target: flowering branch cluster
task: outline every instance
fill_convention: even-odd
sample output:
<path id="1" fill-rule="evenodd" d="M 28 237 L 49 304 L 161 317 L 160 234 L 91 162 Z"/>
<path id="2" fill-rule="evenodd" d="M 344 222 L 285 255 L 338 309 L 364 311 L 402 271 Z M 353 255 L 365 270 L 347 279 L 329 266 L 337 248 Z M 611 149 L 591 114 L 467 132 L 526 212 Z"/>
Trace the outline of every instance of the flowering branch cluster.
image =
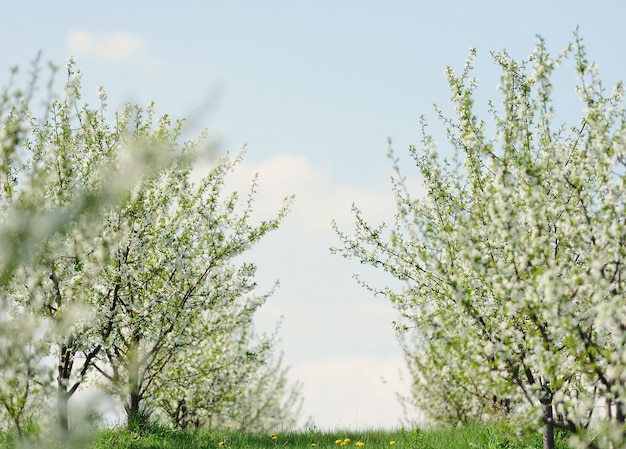
<path id="1" fill-rule="evenodd" d="M 542 39 L 527 60 L 517 62 L 506 51 L 492 54 L 501 71 L 502 105 L 488 104 L 495 132 L 488 134 L 489 125 L 474 113 L 476 80 L 471 76 L 475 54 L 473 50 L 460 74 L 449 68 L 446 73 L 457 118 L 449 120 L 440 113 L 457 156 L 453 162 L 440 158 L 433 138 L 428 135 L 423 121 L 422 151 L 411 146 L 410 153 L 422 177 L 425 196 L 412 196 L 393 151 L 389 152 L 397 175 L 393 179 L 397 210 L 393 226 L 372 227 L 355 207 L 356 230 L 353 236 L 337 230 L 343 246 L 333 251 L 381 268 L 405 283 L 406 288 L 379 291 L 392 301 L 405 319 L 400 327 L 403 345 L 414 380 L 414 401 L 434 419 L 451 423 L 491 419 L 529 419 L 544 431 L 544 446 L 554 448 L 554 428 L 566 429 L 582 446 L 593 447 L 601 442 L 620 447 L 626 442 L 626 374 L 623 356 L 626 333 L 625 261 L 626 253 L 626 124 L 621 83 L 607 95 L 594 65 L 588 62 L 582 42 L 576 35 L 576 42 L 554 59 Z M 551 78 L 557 67 L 573 55 L 583 109 L 577 125 L 555 125 Z"/>
<path id="2" fill-rule="evenodd" d="M 10 421 L 22 436 L 24 423 L 40 419 L 53 392 L 61 434 L 69 432 L 69 399 L 89 381 L 119 397 L 125 408 L 130 426 L 138 423 L 145 408 L 157 409 L 180 426 L 205 424 L 208 416 L 219 417 L 219 423 L 241 421 L 250 426 L 261 426 L 270 417 L 287 416 L 298 403 L 299 387 L 288 384 L 281 360 L 273 357 L 275 337 L 256 336 L 252 328 L 253 315 L 271 294 L 255 295 L 254 265 L 240 261 L 244 253 L 283 221 L 292 200 L 287 197 L 275 216 L 257 224 L 250 223 L 256 181 L 242 205 L 237 193 L 225 193 L 225 179 L 241 162 L 243 155 L 219 157 L 198 183 L 191 179 L 195 163 L 207 147 L 205 132 L 197 140 L 180 143 L 183 121 L 172 121 L 169 116 L 155 117 L 153 104 L 146 108 L 130 105 L 108 118 L 106 93 L 100 88 L 98 109 L 80 105 L 80 74 L 71 60 L 68 64 L 65 91 L 60 99 L 50 94 L 45 118 L 36 118 L 29 109 L 36 86 L 36 76 L 26 92 L 7 87 L 0 101 L 0 240 L 0 419 Z M 229 407 L 245 396 L 248 406 Z M 253 417 L 244 413 L 247 409 L 258 411 Z"/>

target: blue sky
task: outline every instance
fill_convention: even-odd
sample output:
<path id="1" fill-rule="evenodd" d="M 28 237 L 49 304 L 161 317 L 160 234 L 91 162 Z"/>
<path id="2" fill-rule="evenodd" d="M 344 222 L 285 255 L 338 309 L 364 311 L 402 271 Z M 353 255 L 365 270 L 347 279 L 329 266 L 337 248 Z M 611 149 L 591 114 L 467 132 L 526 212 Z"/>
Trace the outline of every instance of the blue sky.
<path id="1" fill-rule="evenodd" d="M 449 97 L 443 72 L 447 65 L 460 69 L 471 46 L 478 49 L 477 70 L 481 99 L 495 98 L 498 73 L 488 52 L 506 48 L 516 57 L 528 56 L 540 34 L 555 54 L 567 45 L 578 25 L 591 59 L 597 61 L 607 86 L 625 78 L 626 6 L 620 1 L 414 1 L 322 0 L 206 1 L 60 1 L 7 0 L 0 2 L 0 50 L 5 68 L 0 68 L 0 84 L 5 85 L 9 65 L 26 66 L 41 49 L 44 58 L 62 66 L 71 54 L 84 74 L 85 98 L 93 102 L 98 85 L 107 88 L 111 110 L 129 101 L 145 104 L 155 100 L 158 112 L 189 118 L 191 130 L 208 128 L 220 151 L 234 151 L 247 143 L 246 160 L 232 180 L 242 190 L 256 171 L 260 174 L 259 217 L 276 209 L 281 197 L 295 192 L 297 201 L 284 226 L 249 254 L 259 267 L 259 286 L 267 289 L 277 278 L 282 285 L 260 314 L 258 328 L 269 331 L 282 315 L 281 346 L 294 378 L 305 382 L 302 421 L 311 416 L 319 428 L 397 426 L 403 413 L 393 393 L 407 390 L 409 381 L 399 379 L 397 372 L 403 369 L 402 355 L 390 326 L 396 315 L 391 305 L 359 288 L 350 276 L 362 267 L 329 254 L 328 248 L 338 243 L 328 224 L 333 217 L 349 230 L 351 202 L 356 202 L 374 222 L 393 220 L 389 181 L 391 173 L 384 149 L 389 136 L 400 154 L 419 139 L 418 117 L 425 113 L 435 133 L 439 128 L 431 104 L 445 105 Z M 367 271 L 368 277 L 381 286 L 388 281 L 383 275 Z"/>

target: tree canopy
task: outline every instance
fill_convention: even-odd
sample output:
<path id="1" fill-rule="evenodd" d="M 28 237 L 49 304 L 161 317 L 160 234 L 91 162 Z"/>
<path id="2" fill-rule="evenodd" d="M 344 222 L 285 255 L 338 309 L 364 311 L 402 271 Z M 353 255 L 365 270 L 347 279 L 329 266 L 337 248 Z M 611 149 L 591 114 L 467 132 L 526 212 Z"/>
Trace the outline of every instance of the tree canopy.
<path id="1" fill-rule="evenodd" d="M 397 211 L 392 225 L 373 226 L 355 205 L 356 229 L 352 235 L 335 228 L 342 244 L 334 252 L 386 270 L 406 287 L 375 289 L 397 307 L 403 318 L 399 329 L 413 381 L 413 401 L 435 421 L 451 423 L 508 419 L 519 425 L 530 423 L 544 431 L 544 447 L 554 447 L 554 428 L 565 429 L 583 448 L 609 444 L 620 448 L 625 441 L 624 411 L 626 396 L 623 356 L 626 333 L 624 282 L 626 246 L 626 124 L 621 83 L 608 92 L 602 84 L 597 66 L 588 60 L 582 40 L 576 34 L 576 42 L 554 57 L 542 38 L 527 60 L 516 60 L 505 51 L 492 53 L 493 61 L 501 69 L 500 103 L 488 102 L 489 119 L 481 119 L 476 111 L 476 80 L 472 74 L 476 53 L 473 49 L 459 74 L 449 67 L 446 74 L 456 117 L 449 118 L 438 109 L 455 157 L 442 157 L 422 118 L 421 148 L 411 147 L 409 153 L 418 170 L 424 191 L 411 191 L 396 154 L 389 152 L 396 175 L 392 179 Z M 558 67 L 571 59 L 577 79 L 576 92 L 582 103 L 580 120 L 571 124 L 557 122 L 558 102 L 554 102 L 552 80 Z"/>
<path id="2" fill-rule="evenodd" d="M 123 402 L 129 426 L 141 425 L 149 410 L 177 426 L 206 425 L 210 415 L 214 426 L 235 423 L 250 426 L 266 426 L 270 417 L 292 415 L 290 422 L 297 416 L 299 386 L 288 382 L 281 358 L 274 355 L 276 337 L 255 334 L 253 326 L 254 314 L 273 292 L 255 293 L 255 266 L 244 258 L 246 252 L 269 232 L 277 229 L 290 208 L 291 198 L 286 198 L 274 216 L 253 224 L 251 217 L 257 183 L 254 179 L 242 202 L 239 192 L 228 192 L 224 181 L 242 160 L 245 152 L 217 157 L 209 151 L 206 131 L 193 140 L 182 142 L 183 121 L 156 115 L 154 106 L 129 105 L 114 114 L 108 113 L 105 89 L 98 90 L 99 105 L 94 108 L 81 101 L 81 74 L 70 59 L 63 95 L 56 95 L 51 80 L 42 118 L 31 110 L 40 71 L 35 63 L 32 81 L 22 90 L 11 84 L 4 90 L 0 104 L 0 184 L 0 237 L 2 241 L 0 263 L 0 418 L 11 422 L 21 437 L 26 425 L 45 422 L 46 404 L 56 403 L 58 426 L 63 436 L 70 430 L 70 398 L 87 384 L 100 386 Z M 228 414 L 222 411 L 243 396 L 249 403 Z M 206 173 L 195 173 L 199 158 L 212 160 Z M 196 390 L 209 386 L 211 393 L 200 399 Z M 256 416 L 243 415 L 247 408 L 258 410 Z M 262 382 L 257 392 L 244 388 Z"/>

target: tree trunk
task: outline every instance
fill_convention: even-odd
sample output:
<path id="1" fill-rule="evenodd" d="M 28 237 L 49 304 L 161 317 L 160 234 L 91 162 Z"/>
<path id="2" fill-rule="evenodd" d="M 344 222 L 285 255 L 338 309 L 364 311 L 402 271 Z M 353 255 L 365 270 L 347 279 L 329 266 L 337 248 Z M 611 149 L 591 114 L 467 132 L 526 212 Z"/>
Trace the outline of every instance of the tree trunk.
<path id="1" fill-rule="evenodd" d="M 554 430 L 554 424 L 553 407 L 551 402 L 549 403 L 543 403 L 543 419 L 545 427 L 543 434 L 543 449 L 555 449 Z"/>
<path id="2" fill-rule="evenodd" d="M 624 405 L 622 400 L 615 400 L 615 419 L 622 429 L 622 441 L 626 441 L 626 429 L 624 425 L 626 418 L 624 411 Z"/>
<path id="3" fill-rule="evenodd" d="M 24 434 L 22 429 L 21 424 L 19 419 L 16 419 L 14 422 L 18 438 L 18 441 L 22 441 L 26 438 L 24 438 Z"/>
<path id="4" fill-rule="evenodd" d="M 57 395 L 57 415 L 59 428 L 60 438 L 64 440 L 69 436 L 69 404 L 70 395 L 59 385 Z"/>
<path id="5" fill-rule="evenodd" d="M 128 370 L 128 388 L 129 394 L 128 401 L 126 405 L 127 419 L 127 425 L 129 429 L 136 429 L 142 426 L 140 419 L 139 407 L 141 399 L 139 389 L 139 371 L 138 348 L 138 342 L 131 350 L 129 356 L 127 368 Z"/>
<path id="6" fill-rule="evenodd" d="M 625 420 L 625 416 L 623 408 L 623 405 L 621 400 L 617 400 L 616 402 L 615 400 L 615 418 L 618 423 L 623 424 Z"/>
<path id="7" fill-rule="evenodd" d="M 554 428 L 553 393 L 551 389 L 550 382 L 542 377 L 541 376 L 539 381 L 541 388 L 541 397 L 540 401 L 543 408 L 543 421 L 544 425 L 543 438 L 543 449 L 555 449 Z"/>
<path id="8" fill-rule="evenodd" d="M 140 398 L 139 394 L 135 391 L 131 391 L 129 395 L 129 403 L 127 406 L 127 422 L 129 430 L 137 430 L 142 427 L 142 423 L 140 423 L 140 417 L 139 410 Z"/>
<path id="9" fill-rule="evenodd" d="M 65 439 L 69 436 L 69 400 L 71 395 L 68 391 L 68 387 L 73 364 L 73 355 L 66 344 L 60 342 L 59 347 L 59 355 L 57 377 L 57 417 L 59 428 L 60 438 Z"/>

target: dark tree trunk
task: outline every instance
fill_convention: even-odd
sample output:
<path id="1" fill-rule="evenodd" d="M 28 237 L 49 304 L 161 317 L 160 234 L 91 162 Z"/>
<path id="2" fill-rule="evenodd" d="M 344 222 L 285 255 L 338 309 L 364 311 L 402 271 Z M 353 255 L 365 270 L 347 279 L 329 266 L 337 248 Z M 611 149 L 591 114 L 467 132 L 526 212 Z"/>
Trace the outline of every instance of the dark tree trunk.
<path id="1" fill-rule="evenodd" d="M 549 403 L 543 403 L 543 417 L 545 428 L 543 434 L 543 449 L 555 449 L 554 428 L 554 424 L 553 407 L 551 402 Z"/>
<path id="2" fill-rule="evenodd" d="M 615 418 L 618 423 L 623 424 L 625 420 L 625 417 L 623 407 L 623 403 L 619 400 L 615 402 Z"/>
<path id="3" fill-rule="evenodd" d="M 612 411 L 611 409 L 612 403 L 610 398 L 606 398 L 605 401 L 605 419 L 610 421 L 612 418 Z"/>
<path id="4" fill-rule="evenodd" d="M 59 427 L 60 437 L 65 440 L 69 434 L 69 400 L 72 394 L 68 391 L 68 387 L 73 366 L 73 353 L 64 342 L 59 345 L 59 355 L 57 377 L 57 418 Z"/>
<path id="5" fill-rule="evenodd" d="M 622 429 L 622 439 L 626 441 L 626 428 L 625 430 L 624 424 L 626 417 L 624 411 L 624 403 L 620 400 L 616 400 L 615 403 L 615 419 L 617 423 L 619 423 Z"/>
<path id="6" fill-rule="evenodd" d="M 127 405 L 127 409 L 128 429 L 136 429 L 141 426 L 142 423 L 139 422 L 140 416 L 139 412 L 140 398 L 139 394 L 135 391 L 131 391 L 129 395 L 129 402 Z"/>
<path id="7" fill-rule="evenodd" d="M 540 401 L 543 408 L 543 422 L 545 427 L 543 434 L 543 449 L 555 449 L 554 429 L 555 427 L 553 404 L 553 393 L 550 384 L 550 382 L 540 377 L 539 381 L 541 388 L 542 395 Z"/>
<path id="8" fill-rule="evenodd" d="M 70 395 L 59 386 L 59 389 L 57 393 L 57 415 L 59 427 L 60 437 L 65 440 L 69 434 L 69 403 Z"/>
<path id="9" fill-rule="evenodd" d="M 24 435 L 23 430 L 20 423 L 19 419 L 14 422 L 18 438 L 19 441 L 23 441 L 24 439 Z"/>
<path id="10" fill-rule="evenodd" d="M 141 398 L 140 394 L 139 375 L 138 339 L 135 339 L 136 343 L 130 352 L 127 368 L 128 370 L 128 387 L 129 394 L 128 401 L 126 405 L 127 419 L 127 425 L 129 429 L 135 429 L 142 426 L 140 419 L 139 407 Z"/>

